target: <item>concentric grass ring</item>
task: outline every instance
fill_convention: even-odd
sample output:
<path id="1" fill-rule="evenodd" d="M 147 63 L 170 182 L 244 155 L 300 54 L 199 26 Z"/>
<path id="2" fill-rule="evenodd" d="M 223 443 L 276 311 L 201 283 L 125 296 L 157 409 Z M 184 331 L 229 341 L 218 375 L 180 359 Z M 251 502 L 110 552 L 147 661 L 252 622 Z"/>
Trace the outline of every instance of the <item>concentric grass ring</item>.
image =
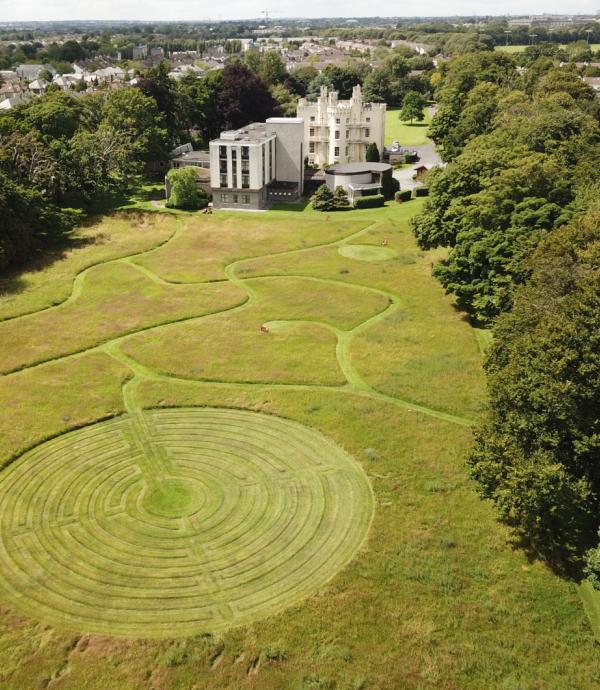
<path id="1" fill-rule="evenodd" d="M 274 416 L 240 410 L 198 408 L 149 411 L 102 422 L 51 440 L 26 453 L 0 475 L 0 594 L 9 604 L 33 617 L 80 631 L 135 637 L 176 637 L 208 630 L 218 630 L 264 617 L 314 593 L 351 559 L 366 536 L 373 512 L 372 488 L 360 466 L 335 443 L 313 429 Z"/>

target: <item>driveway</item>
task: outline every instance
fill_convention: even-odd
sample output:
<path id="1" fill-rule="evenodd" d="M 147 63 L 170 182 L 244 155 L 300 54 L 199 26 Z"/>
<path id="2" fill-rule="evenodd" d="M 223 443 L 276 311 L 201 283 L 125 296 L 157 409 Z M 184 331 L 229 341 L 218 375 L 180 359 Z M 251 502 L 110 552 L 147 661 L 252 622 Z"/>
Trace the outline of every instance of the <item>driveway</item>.
<path id="1" fill-rule="evenodd" d="M 401 190 L 412 189 L 416 187 L 423 186 L 424 183 L 411 179 L 417 167 L 423 165 L 429 169 L 434 166 L 445 166 L 437 152 L 433 141 L 423 145 L 407 147 L 412 150 L 416 150 L 419 157 L 418 161 L 405 167 L 393 171 L 393 175 L 400 183 Z"/>

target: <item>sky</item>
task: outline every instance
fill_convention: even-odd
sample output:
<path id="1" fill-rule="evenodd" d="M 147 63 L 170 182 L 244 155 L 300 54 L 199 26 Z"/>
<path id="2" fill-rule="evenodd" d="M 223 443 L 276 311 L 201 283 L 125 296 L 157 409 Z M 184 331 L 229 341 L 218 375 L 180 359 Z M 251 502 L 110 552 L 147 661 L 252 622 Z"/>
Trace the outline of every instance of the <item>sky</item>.
<path id="1" fill-rule="evenodd" d="M 268 8 L 274 22 L 279 17 L 325 17 L 396 16 L 446 16 L 450 15 L 570 13 L 590 14 L 600 11 L 600 0 L 508 0 L 487 0 L 478 2 L 471 0 L 429 0 L 420 4 L 406 3 L 391 3 L 387 0 L 308 0 L 278 0 L 261 2 L 242 0 L 222 0 L 214 4 L 204 1 L 182 0 L 48 0 L 0 0 L 0 23 L 8 21 L 87 19 L 176 20 L 219 20 L 259 18 L 263 9 Z"/>

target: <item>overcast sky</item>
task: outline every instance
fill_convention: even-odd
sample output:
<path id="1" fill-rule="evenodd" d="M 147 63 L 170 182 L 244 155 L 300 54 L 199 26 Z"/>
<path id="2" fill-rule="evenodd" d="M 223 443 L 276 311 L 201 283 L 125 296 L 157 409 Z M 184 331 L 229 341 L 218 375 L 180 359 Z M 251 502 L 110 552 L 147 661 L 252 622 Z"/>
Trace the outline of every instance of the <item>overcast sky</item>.
<path id="1" fill-rule="evenodd" d="M 575 0 L 568 2 L 557 0 L 486 0 L 478 3 L 468 0 L 429 0 L 418 5 L 411 3 L 391 3 L 387 0 L 326 0 L 302 0 L 279 0 L 271 2 L 249 2 L 242 0 L 223 0 L 214 3 L 188 0 L 77 0 L 0 0 L 0 21 L 87 19 L 193 20 L 206 19 L 244 19 L 261 17 L 261 11 L 267 6 L 275 21 L 278 17 L 387 16 L 413 16 L 418 13 L 422 16 L 447 15 L 557 13 L 593 13 L 600 10 L 600 0 Z"/>

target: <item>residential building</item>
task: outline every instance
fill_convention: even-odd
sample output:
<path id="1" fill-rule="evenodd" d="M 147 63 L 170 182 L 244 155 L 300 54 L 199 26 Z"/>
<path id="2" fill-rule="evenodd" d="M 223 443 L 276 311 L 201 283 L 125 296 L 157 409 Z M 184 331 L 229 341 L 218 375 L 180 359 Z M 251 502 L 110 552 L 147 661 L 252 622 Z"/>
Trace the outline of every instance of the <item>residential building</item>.
<path id="1" fill-rule="evenodd" d="M 187 143 L 177 147 L 170 152 L 170 162 L 165 165 L 163 161 L 157 161 L 153 166 L 152 172 L 156 172 L 162 170 L 166 167 L 178 168 L 185 167 L 192 167 L 196 173 L 196 183 L 197 187 L 206 191 L 209 196 L 212 194 L 211 185 L 210 162 L 210 155 L 208 150 L 200 151 L 194 151 L 191 143 Z M 169 179 L 165 176 L 165 184 L 166 198 L 170 198 L 172 186 Z"/>
<path id="2" fill-rule="evenodd" d="M 304 139 L 308 162 L 317 166 L 358 162 L 364 161 L 368 144 L 375 143 L 382 154 L 384 145 L 386 104 L 363 102 L 360 84 L 354 87 L 351 100 L 338 100 L 337 92 L 328 90 L 326 86 L 321 87 L 320 95 L 316 102 L 309 101 L 305 98 L 300 98 L 297 109 L 297 115 L 304 120 Z"/>
<path id="3" fill-rule="evenodd" d="M 19 77 L 16 71 L 8 70 L 0 70 L 0 81 L 6 82 L 13 81 L 18 81 Z"/>
<path id="4" fill-rule="evenodd" d="M 32 81 L 38 79 L 41 72 L 43 71 L 47 71 L 54 75 L 56 74 L 56 70 L 50 64 L 20 64 L 15 70 L 20 79 L 27 81 Z"/>
<path id="5" fill-rule="evenodd" d="M 200 151 L 194 151 L 190 142 L 176 147 L 171 153 L 171 167 L 176 168 L 190 166 L 201 168 L 210 169 L 210 154 L 208 150 Z"/>
<path id="6" fill-rule="evenodd" d="M 132 54 L 133 60 L 144 60 L 148 54 L 148 50 L 147 45 L 139 45 L 133 47 Z"/>
<path id="7" fill-rule="evenodd" d="M 240 129 L 222 132 L 220 138 L 210 142 L 210 163 L 213 204 L 217 208 L 263 209 L 273 202 L 295 200 L 302 194 L 304 178 L 303 172 L 304 148 L 303 142 L 304 126 L 301 118 L 269 118 L 263 123 L 254 123 Z"/>
<path id="8" fill-rule="evenodd" d="M 49 83 L 42 79 L 37 79 L 29 83 L 28 88 L 31 92 L 37 95 L 41 95 L 46 89 Z"/>

